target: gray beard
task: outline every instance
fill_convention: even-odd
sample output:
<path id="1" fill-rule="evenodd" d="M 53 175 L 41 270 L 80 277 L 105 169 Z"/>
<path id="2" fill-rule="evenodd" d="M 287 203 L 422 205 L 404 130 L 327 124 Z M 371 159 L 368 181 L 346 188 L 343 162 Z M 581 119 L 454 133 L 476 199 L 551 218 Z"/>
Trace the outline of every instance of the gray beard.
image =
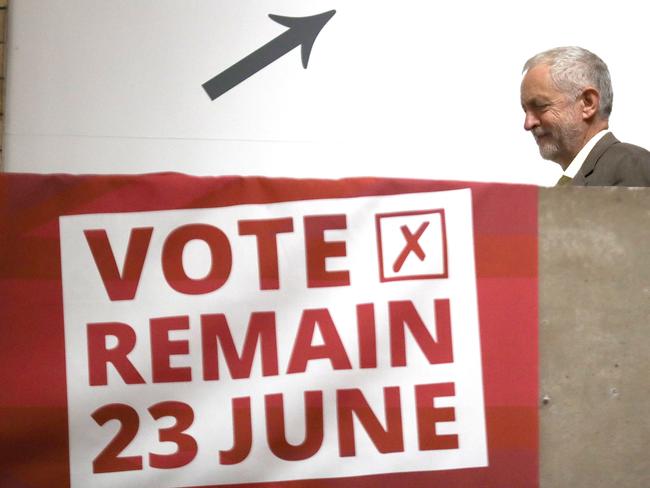
<path id="1" fill-rule="evenodd" d="M 551 133 L 552 139 L 538 144 L 540 155 L 544 159 L 560 163 L 556 160 L 563 154 L 573 154 L 573 158 L 577 152 L 576 150 L 574 155 L 572 150 L 577 147 L 581 132 L 579 128 L 573 125 L 571 126 L 561 126 L 555 131 Z"/>

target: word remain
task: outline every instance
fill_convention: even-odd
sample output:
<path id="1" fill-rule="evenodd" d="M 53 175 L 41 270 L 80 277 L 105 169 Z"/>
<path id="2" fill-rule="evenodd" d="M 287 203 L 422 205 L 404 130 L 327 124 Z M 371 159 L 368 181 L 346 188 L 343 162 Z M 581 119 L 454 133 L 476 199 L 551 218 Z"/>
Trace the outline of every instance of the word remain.
<path id="1" fill-rule="evenodd" d="M 226 315 L 222 313 L 200 315 L 202 380 L 206 381 L 219 380 L 223 374 L 219 369 L 219 355 L 222 354 L 232 379 L 250 378 L 255 356 L 260 355 L 262 376 L 275 376 L 280 373 L 278 349 L 276 314 L 271 311 L 251 312 L 243 345 L 238 352 Z M 407 365 L 406 334 L 407 329 L 429 364 L 453 363 L 450 305 L 449 299 L 433 299 L 435 323 L 428 328 L 411 300 L 388 301 L 388 321 L 390 367 L 402 367 Z M 334 370 L 352 370 L 351 354 L 345 347 L 328 308 L 303 309 L 286 367 L 285 374 L 304 373 L 311 361 L 328 360 Z M 137 332 L 131 325 L 120 322 L 103 322 L 87 324 L 89 379 L 90 386 L 108 385 L 108 365 L 112 365 L 125 384 L 144 384 L 145 379 L 128 357 L 137 343 Z M 170 339 L 171 332 L 190 330 L 190 317 L 186 315 L 149 319 L 151 383 L 190 382 L 194 379 L 191 366 L 172 366 L 171 357 L 189 355 L 189 339 Z M 376 368 L 378 355 L 375 307 L 373 303 L 356 304 L 357 360 L 360 368 Z M 322 343 L 314 344 L 317 331 Z M 108 348 L 109 336 L 115 346 Z M 435 329 L 435 339 L 430 331 Z"/>

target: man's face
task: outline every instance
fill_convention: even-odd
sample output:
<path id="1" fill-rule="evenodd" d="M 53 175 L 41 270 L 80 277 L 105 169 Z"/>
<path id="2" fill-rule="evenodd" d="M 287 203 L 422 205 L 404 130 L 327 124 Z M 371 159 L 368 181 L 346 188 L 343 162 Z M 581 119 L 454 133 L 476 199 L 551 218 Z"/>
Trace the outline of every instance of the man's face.
<path id="1" fill-rule="evenodd" d="M 567 167 L 581 148 L 586 130 L 577 101 L 558 89 L 551 79 L 548 65 L 541 64 L 530 69 L 523 78 L 521 86 L 521 102 L 525 115 L 524 129 L 531 131 L 538 145 L 542 157 L 560 164 L 563 168 Z"/>

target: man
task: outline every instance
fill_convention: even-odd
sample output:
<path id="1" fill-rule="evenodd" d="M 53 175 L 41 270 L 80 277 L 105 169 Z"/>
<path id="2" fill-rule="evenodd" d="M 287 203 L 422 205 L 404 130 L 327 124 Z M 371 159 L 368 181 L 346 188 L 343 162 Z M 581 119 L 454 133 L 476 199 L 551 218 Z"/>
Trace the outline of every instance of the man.
<path id="1" fill-rule="evenodd" d="M 650 186 L 650 152 L 640 147 L 619 142 L 608 129 L 608 121 L 612 108 L 613 93 L 608 68 L 598 56 L 580 47 L 561 47 L 537 54 L 526 62 L 521 87 L 521 101 L 525 116 L 524 128 L 532 133 L 538 145 L 542 157 L 557 163 L 562 167 L 564 173 L 558 184 L 571 184 L 577 186 Z"/>

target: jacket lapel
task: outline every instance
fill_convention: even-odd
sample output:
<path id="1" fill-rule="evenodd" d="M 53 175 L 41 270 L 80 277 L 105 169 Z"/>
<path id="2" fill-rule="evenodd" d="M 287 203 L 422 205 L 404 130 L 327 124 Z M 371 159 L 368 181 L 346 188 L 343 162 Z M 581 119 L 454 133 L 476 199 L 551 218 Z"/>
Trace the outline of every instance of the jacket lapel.
<path id="1" fill-rule="evenodd" d="M 593 172 L 598 161 L 607 149 L 614 144 L 619 142 L 611 132 L 608 132 L 594 147 L 586 157 L 585 161 L 573 180 L 573 185 L 584 185 L 589 175 Z"/>

